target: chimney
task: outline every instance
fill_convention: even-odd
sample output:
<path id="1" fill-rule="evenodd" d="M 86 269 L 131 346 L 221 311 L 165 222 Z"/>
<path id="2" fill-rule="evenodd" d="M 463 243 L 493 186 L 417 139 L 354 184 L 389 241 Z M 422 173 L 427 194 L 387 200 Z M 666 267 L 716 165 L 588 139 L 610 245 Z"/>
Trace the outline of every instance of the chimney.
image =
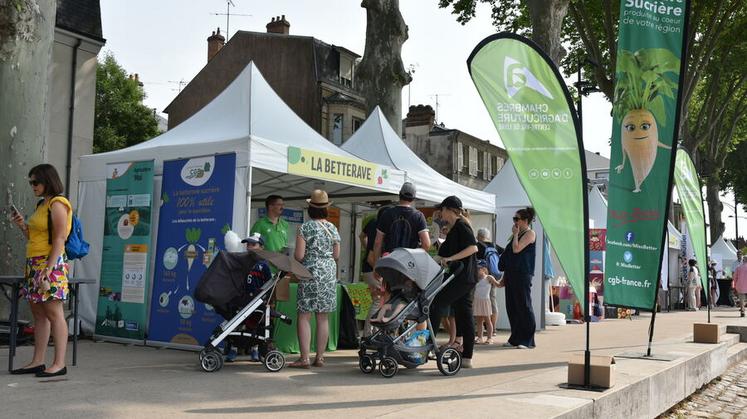
<path id="1" fill-rule="evenodd" d="M 419 105 L 415 106 L 410 106 L 405 122 L 405 127 L 427 126 L 429 130 L 433 125 L 435 121 L 435 112 L 430 105 Z"/>
<path id="2" fill-rule="evenodd" d="M 270 22 L 266 26 L 268 33 L 274 33 L 278 34 L 289 35 L 290 23 L 285 19 L 285 15 L 278 17 L 273 17 Z"/>
<path id="3" fill-rule="evenodd" d="M 225 39 L 220 33 L 220 28 L 217 28 L 217 31 L 213 31 L 211 36 L 207 38 L 208 46 L 208 55 L 207 60 L 208 62 L 221 50 L 225 43 Z"/>

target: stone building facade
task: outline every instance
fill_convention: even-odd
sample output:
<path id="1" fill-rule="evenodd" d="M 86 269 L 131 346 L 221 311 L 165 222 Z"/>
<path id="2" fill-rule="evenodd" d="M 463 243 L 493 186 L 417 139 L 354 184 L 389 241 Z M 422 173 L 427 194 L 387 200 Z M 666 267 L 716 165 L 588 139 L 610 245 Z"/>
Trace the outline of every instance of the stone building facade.
<path id="1" fill-rule="evenodd" d="M 283 15 L 272 19 L 266 26 L 267 32 L 239 31 L 226 43 L 219 29 L 208 38 L 208 63 L 164 110 L 169 115 L 168 126 L 172 128 L 188 118 L 208 103 L 227 87 L 249 62 L 253 61 L 270 85 L 289 107 L 310 126 L 334 143 L 340 145 L 362 124 L 366 117 L 363 99 L 357 88 L 354 73 L 360 56 L 346 48 L 325 43 L 313 37 L 290 35 L 290 24 Z"/>
<path id="2" fill-rule="evenodd" d="M 479 190 L 483 190 L 501 168 L 508 157 L 504 149 L 459 130 L 446 128 L 443 124 L 435 124 L 435 112 L 431 106 L 427 105 L 411 106 L 403 125 L 405 143 L 425 162 L 441 174 L 460 184 Z"/>

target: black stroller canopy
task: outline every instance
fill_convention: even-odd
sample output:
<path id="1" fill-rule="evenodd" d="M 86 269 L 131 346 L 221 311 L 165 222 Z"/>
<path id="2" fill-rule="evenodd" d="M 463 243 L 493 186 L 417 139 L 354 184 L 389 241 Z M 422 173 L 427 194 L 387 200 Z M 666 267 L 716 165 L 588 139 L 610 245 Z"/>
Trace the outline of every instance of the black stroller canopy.
<path id="1" fill-rule="evenodd" d="M 440 271 L 440 267 L 431 257 L 427 252 L 422 249 L 417 249 L 397 248 L 388 255 L 378 260 L 376 264 L 375 269 L 380 275 L 385 276 L 386 269 L 392 269 L 404 275 L 416 283 L 420 289 L 425 289 L 434 278 L 436 278 Z"/>

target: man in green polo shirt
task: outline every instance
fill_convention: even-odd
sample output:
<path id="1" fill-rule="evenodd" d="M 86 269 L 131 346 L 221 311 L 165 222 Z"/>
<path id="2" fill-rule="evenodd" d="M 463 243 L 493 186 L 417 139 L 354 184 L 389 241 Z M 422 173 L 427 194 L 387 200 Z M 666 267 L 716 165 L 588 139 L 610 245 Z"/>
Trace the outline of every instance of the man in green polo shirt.
<path id="1" fill-rule="evenodd" d="M 284 250 L 288 247 L 288 223 L 281 217 L 284 207 L 284 203 L 282 197 L 278 195 L 270 195 L 265 200 L 265 206 L 268 214 L 255 222 L 250 231 L 251 234 L 260 233 L 264 240 L 264 249 L 275 252 L 280 252 Z"/>

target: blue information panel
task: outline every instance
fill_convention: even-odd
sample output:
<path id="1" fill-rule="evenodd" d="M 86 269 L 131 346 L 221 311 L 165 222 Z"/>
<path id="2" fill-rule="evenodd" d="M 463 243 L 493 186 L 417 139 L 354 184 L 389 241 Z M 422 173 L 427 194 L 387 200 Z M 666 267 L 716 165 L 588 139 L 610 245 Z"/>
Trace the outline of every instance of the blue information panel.
<path id="1" fill-rule="evenodd" d="M 149 342 L 167 343 L 175 346 L 194 345 L 203 345 L 217 324 L 224 320 L 210 306 L 196 302 L 193 294 L 198 281 L 219 250 L 224 247 L 224 235 L 231 227 L 233 212 L 234 182 L 236 161 L 235 154 L 225 154 L 164 162 L 161 202 L 148 338 Z"/>

